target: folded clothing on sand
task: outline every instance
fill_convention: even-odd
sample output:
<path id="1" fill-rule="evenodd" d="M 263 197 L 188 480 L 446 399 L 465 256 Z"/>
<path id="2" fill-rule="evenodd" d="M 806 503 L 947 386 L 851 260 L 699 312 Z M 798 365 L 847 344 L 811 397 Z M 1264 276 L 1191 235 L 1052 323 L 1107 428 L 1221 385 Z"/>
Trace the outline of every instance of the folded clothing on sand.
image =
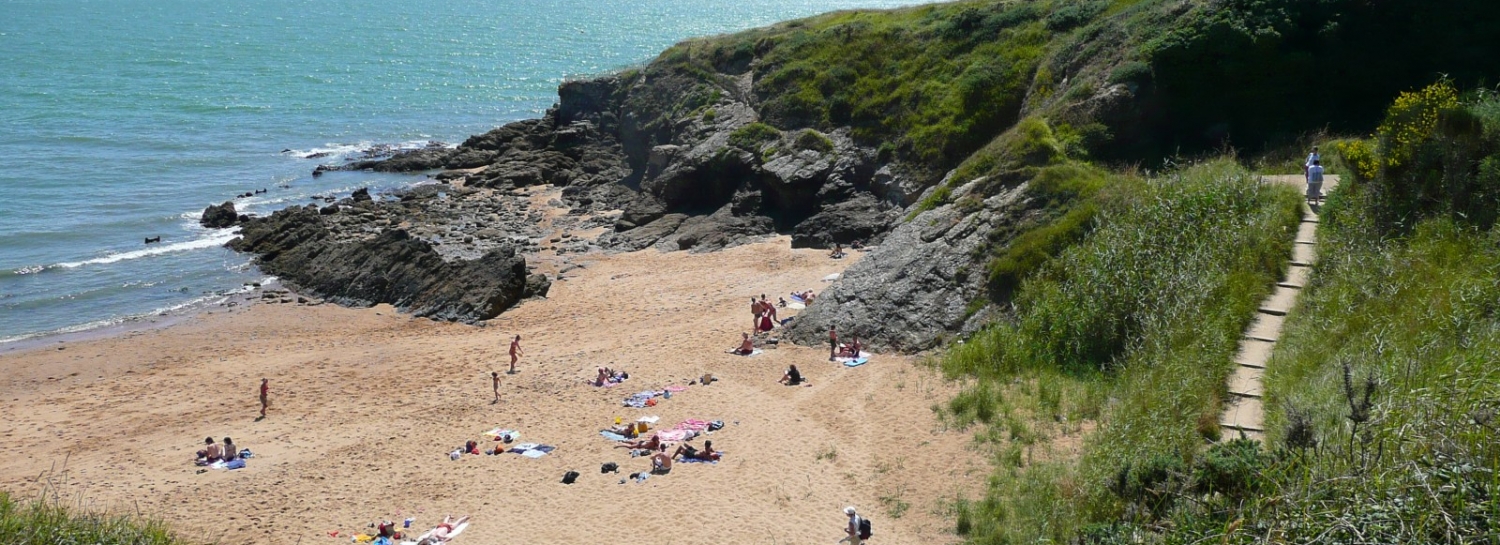
<path id="1" fill-rule="evenodd" d="M 624 400 L 623 405 L 628 407 L 641 408 L 654 405 L 653 398 L 661 395 L 661 392 L 654 391 L 644 391 L 630 396 Z"/>

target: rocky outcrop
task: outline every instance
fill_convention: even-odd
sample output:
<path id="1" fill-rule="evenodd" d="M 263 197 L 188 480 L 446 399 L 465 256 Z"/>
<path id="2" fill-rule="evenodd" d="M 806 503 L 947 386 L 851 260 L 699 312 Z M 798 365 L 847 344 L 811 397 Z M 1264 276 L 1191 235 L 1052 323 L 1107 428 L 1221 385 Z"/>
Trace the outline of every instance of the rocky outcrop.
<path id="1" fill-rule="evenodd" d="M 957 204 L 942 205 L 920 214 L 892 230 L 879 245 L 843 273 L 839 280 L 820 294 L 784 331 L 795 342 L 814 345 L 825 341 L 829 325 L 836 325 L 843 336 L 856 334 L 871 347 L 881 350 L 918 351 L 936 347 L 947 335 L 975 330 L 986 322 L 993 307 L 987 304 L 986 273 L 973 256 L 980 253 L 992 233 L 1022 224 L 1038 213 L 1023 184 L 980 201 L 978 209 L 965 209 Z M 953 203 L 984 185 L 982 178 L 953 191 Z"/>
<path id="2" fill-rule="evenodd" d="M 258 254 L 257 263 L 263 271 L 278 276 L 288 285 L 344 305 L 365 306 L 387 302 L 416 316 L 470 322 L 492 318 L 520 301 L 527 292 L 528 278 L 525 260 L 510 246 L 497 247 L 471 260 L 446 259 L 429 243 L 402 229 L 387 229 L 366 238 L 343 237 L 328 217 L 311 205 L 285 209 L 266 218 L 249 221 L 243 228 L 241 236 L 228 244 L 235 250 Z M 533 291 L 542 290 L 540 281 L 533 281 Z"/>
<path id="3" fill-rule="evenodd" d="M 232 227 L 238 223 L 240 218 L 232 201 L 227 201 L 219 205 L 209 205 L 203 212 L 200 218 L 200 224 L 205 227 L 219 229 Z"/>

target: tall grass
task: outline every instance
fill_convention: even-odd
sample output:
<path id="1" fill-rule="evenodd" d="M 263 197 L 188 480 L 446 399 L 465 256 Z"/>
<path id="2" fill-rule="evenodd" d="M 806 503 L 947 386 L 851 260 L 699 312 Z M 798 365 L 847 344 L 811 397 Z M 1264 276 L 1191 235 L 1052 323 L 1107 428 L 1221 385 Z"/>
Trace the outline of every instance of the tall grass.
<path id="1" fill-rule="evenodd" d="M 70 507 L 57 501 L 44 499 L 26 500 L 17 499 L 5 492 L 0 492 L 0 543 L 8 545 L 62 545 L 66 544 L 109 545 L 181 545 L 188 542 L 173 536 L 165 526 L 158 521 L 95 513 L 79 508 Z"/>
<path id="2" fill-rule="evenodd" d="M 1089 197 L 1098 224 L 1082 241 L 1066 249 L 1023 282 L 1016 296 L 1014 320 L 985 330 L 947 353 L 940 364 L 948 374 L 978 379 L 949 404 L 947 414 L 958 424 L 984 424 L 981 436 L 997 444 L 997 469 L 984 500 L 965 504 L 958 529 L 975 543 L 1066 542 L 1084 533 L 1093 523 L 1137 519 L 1154 509 L 1150 492 L 1164 473 L 1192 466 L 1206 436 L 1217 434 L 1217 416 L 1236 341 L 1258 303 L 1280 275 L 1298 219 L 1298 196 L 1288 188 L 1265 185 L 1231 161 L 1218 160 L 1149 180 L 1119 178 Z M 1093 421 L 1099 428 L 1085 437 L 1082 457 L 1071 458 L 1050 448 L 1057 437 L 1085 429 Z"/>

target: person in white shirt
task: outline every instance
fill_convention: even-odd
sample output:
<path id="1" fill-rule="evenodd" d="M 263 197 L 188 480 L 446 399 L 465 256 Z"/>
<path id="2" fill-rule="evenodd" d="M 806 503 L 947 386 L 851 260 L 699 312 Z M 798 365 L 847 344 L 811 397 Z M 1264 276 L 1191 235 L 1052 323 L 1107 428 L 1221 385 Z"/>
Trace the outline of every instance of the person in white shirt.
<path id="1" fill-rule="evenodd" d="M 861 545 L 862 541 L 859 530 L 859 518 L 854 507 L 849 506 L 844 509 L 844 513 L 849 517 L 846 531 L 847 537 L 840 542 L 846 542 L 850 545 Z"/>
<path id="2" fill-rule="evenodd" d="M 1314 164 L 1319 162 L 1321 159 L 1318 146 L 1314 146 L 1311 152 L 1304 163 L 1304 173 L 1305 177 L 1308 175 L 1311 168 Z"/>
<path id="3" fill-rule="evenodd" d="M 1316 205 L 1320 204 L 1323 197 L 1321 192 L 1321 188 L 1324 177 L 1324 171 L 1320 160 L 1314 159 L 1308 167 L 1307 176 L 1307 191 L 1306 195 L 1310 204 Z"/>

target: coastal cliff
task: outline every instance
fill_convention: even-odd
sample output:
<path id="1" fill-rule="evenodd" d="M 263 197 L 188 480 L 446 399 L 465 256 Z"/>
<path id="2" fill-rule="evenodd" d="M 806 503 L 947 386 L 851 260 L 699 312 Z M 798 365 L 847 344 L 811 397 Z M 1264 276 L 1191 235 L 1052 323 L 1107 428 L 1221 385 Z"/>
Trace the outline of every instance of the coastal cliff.
<path id="1" fill-rule="evenodd" d="M 972 330 L 1007 306 L 1016 282 L 1052 254 L 1031 251 L 1020 270 L 999 264 L 1017 252 L 1016 237 L 1066 221 L 1088 223 L 1073 212 L 1076 201 L 1032 189 L 1037 177 L 1068 164 L 1160 165 L 1169 158 L 1235 147 L 1251 153 L 1290 144 L 1311 131 L 1368 131 L 1393 93 L 1425 83 L 1436 66 L 1460 82 L 1483 78 L 1492 44 L 1458 8 L 1429 10 L 1419 24 L 1407 24 L 1417 6 L 1400 3 L 1366 6 L 1352 0 L 1317 2 L 1195 2 L 1147 0 L 1134 2 L 961 2 L 885 11 L 840 12 L 735 34 L 682 42 L 641 67 L 560 85 L 557 104 L 540 118 L 516 122 L 470 138 L 455 148 L 429 147 L 386 159 L 320 167 L 405 172 L 435 171 L 450 187 L 506 192 L 539 185 L 562 187 L 564 205 L 610 228 L 588 244 L 604 248 L 712 251 L 775 233 L 791 234 L 794 246 L 823 248 L 860 242 L 877 248 L 789 331 L 794 341 L 811 342 L 830 323 L 863 331 L 874 347 L 918 350 L 936 346 L 945 336 Z M 1397 48 L 1441 28 L 1443 36 L 1467 36 L 1483 46 Z M 935 223 L 963 227 L 934 237 Z"/>

